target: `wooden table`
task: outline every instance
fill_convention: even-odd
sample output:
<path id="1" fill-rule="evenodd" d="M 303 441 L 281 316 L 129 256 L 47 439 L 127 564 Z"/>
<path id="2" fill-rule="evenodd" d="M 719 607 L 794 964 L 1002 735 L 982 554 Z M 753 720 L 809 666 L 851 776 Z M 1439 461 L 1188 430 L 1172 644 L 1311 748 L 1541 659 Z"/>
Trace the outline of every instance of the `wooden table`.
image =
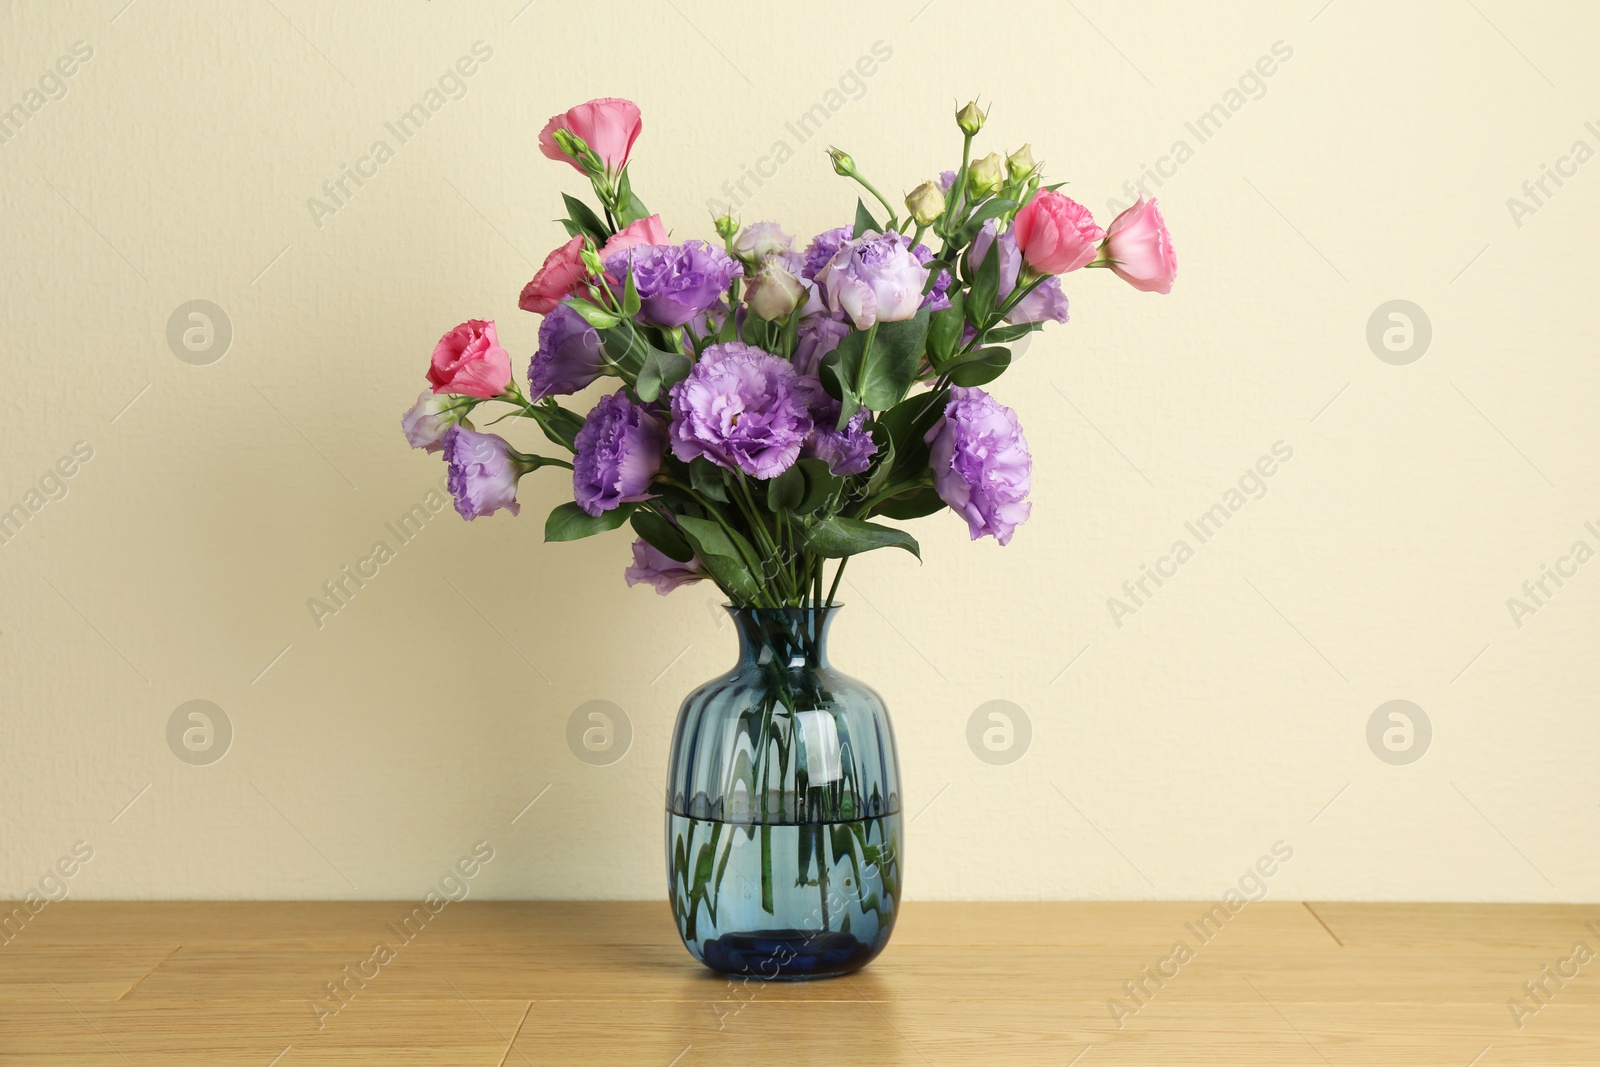
<path id="1" fill-rule="evenodd" d="M 554 1065 L 996 1065 L 1451 1065 L 1600 1065 L 1600 961 L 1571 959 L 1576 942 L 1600 951 L 1600 906 L 1366 905 L 1258 902 L 1232 914 L 1185 903 L 910 903 L 886 953 L 865 971 L 844 979 L 796 984 L 731 982 L 701 969 L 681 950 L 663 903 L 451 903 L 434 916 L 401 903 L 50 903 L 20 926 L 0 926 L 0 1019 L 0 1064 L 298 1067 L 327 1064 Z M 1550 992 L 1533 1001 L 1523 983 L 1542 981 Z"/>

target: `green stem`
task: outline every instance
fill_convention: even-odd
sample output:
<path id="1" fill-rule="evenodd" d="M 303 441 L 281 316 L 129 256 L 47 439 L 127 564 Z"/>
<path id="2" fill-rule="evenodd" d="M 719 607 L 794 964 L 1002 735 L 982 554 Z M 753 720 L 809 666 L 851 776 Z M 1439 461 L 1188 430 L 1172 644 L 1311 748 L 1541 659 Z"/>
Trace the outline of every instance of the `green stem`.
<path id="1" fill-rule="evenodd" d="M 824 607 L 824 610 L 831 610 L 848 557 L 840 558 Z"/>

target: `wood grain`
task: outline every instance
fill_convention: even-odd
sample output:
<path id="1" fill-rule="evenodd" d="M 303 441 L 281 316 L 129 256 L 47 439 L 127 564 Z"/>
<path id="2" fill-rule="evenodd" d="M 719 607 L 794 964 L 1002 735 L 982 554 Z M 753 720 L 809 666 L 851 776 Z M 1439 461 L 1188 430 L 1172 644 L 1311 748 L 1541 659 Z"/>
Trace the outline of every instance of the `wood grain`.
<path id="1" fill-rule="evenodd" d="M 1600 959 L 1587 964 L 1536 1003 L 1523 990 L 1582 942 L 1600 948 L 1600 906 L 1251 904 L 1216 930 L 1197 926 L 1209 905 L 1182 903 L 916 903 L 908 905 L 890 948 L 872 967 L 842 980 L 799 984 L 730 981 L 696 966 L 676 942 L 664 903 L 476 902 L 453 904 L 399 936 L 410 905 L 398 902 L 258 903 L 66 902 L 49 906 L 0 948 L 0 1065 L 384 1065 L 637 1064 L 680 1067 L 771 1062 L 892 1065 L 1308 1064 L 1587 1065 L 1600 1064 Z M 1194 952 L 1174 976 L 1158 981 L 1145 977 L 1180 941 Z M 1514 1017 L 1506 1002 L 1516 997 L 1539 1010 Z M 375 968 L 367 963 L 380 943 L 391 957 Z"/>

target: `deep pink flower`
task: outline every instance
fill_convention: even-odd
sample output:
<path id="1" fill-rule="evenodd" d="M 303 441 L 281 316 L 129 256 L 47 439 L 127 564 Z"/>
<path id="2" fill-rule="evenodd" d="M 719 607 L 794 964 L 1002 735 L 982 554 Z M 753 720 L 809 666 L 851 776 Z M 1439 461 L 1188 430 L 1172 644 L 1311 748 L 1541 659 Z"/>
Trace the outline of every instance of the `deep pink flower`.
<path id="1" fill-rule="evenodd" d="M 580 234 L 550 253 L 537 273 L 525 286 L 520 294 L 519 305 L 523 310 L 546 315 L 563 300 L 580 289 L 588 273 L 582 257 L 585 240 Z"/>
<path id="2" fill-rule="evenodd" d="M 642 128 L 640 110 L 634 102 L 618 98 L 599 98 L 574 107 L 551 118 L 540 134 L 541 153 L 552 159 L 567 162 L 582 173 L 583 166 L 561 149 L 552 135 L 559 128 L 580 137 L 601 161 L 607 174 L 616 175 L 627 165 L 631 149 Z"/>
<path id="3" fill-rule="evenodd" d="M 1105 233 L 1095 222 L 1089 210 L 1063 194 L 1042 189 L 1016 214 L 1011 231 L 1026 262 L 1039 273 L 1057 275 L 1081 268 L 1096 258 Z"/>
<path id="4" fill-rule="evenodd" d="M 494 321 L 468 320 L 444 335 L 436 346 L 426 378 L 435 393 L 450 393 L 482 399 L 492 398 L 504 391 L 511 380 L 510 355 L 498 344 Z"/>

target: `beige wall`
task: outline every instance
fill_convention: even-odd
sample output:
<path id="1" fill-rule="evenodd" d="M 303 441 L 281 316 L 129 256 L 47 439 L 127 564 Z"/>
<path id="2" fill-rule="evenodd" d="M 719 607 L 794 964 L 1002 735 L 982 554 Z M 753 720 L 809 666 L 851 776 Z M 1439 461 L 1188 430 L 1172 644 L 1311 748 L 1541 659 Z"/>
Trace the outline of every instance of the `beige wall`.
<path id="1" fill-rule="evenodd" d="M 1145 296 L 1100 273 L 1068 280 L 1074 322 L 1043 336 L 995 390 L 1021 414 L 1036 460 L 1034 517 L 1009 548 L 971 543 L 949 514 L 917 524 L 925 562 L 886 553 L 850 568 L 835 661 L 882 690 L 896 716 L 912 826 L 908 892 L 921 898 L 1217 897 L 1279 839 L 1295 850 L 1269 889 L 1283 897 L 1597 899 L 1600 562 L 1588 563 L 1518 624 L 1506 602 L 1580 540 L 1600 550 L 1593 243 L 1600 216 L 1600 163 L 1589 162 L 1517 220 L 1506 201 L 1581 142 L 1600 149 L 1593 5 L 1322 0 L 1215 4 L 840 4 L 630 3 L 607 44 L 592 45 L 591 7 L 516 0 L 386 4 L 32 0 L 0 12 L 0 107 L 20 102 L 80 40 L 94 53 L 0 150 L 6 404 L 0 508 L 21 502 L 75 445 L 93 454 L 0 550 L 0 896 L 26 892 L 81 840 L 95 851 L 69 882 L 74 895 L 109 897 L 412 897 L 482 838 L 497 849 L 474 891 L 506 897 L 653 897 L 662 890 L 660 783 L 677 700 L 733 657 L 708 588 L 663 599 L 623 585 L 624 537 L 545 547 L 541 516 L 568 492 L 551 471 L 525 482 L 525 514 L 466 525 L 447 512 L 403 547 L 384 525 L 424 499 L 443 471 L 398 434 L 435 337 L 466 316 L 492 317 L 524 367 L 538 321 L 516 309 L 517 292 L 561 232 L 551 220 L 577 175 L 540 157 L 535 137 L 549 113 L 596 95 L 627 95 L 645 110 L 634 185 L 683 237 L 710 232 L 705 204 L 748 167 L 767 171 L 742 212 L 806 235 L 846 220 L 855 197 L 826 167 L 825 144 L 845 145 L 885 189 L 902 191 L 952 163 L 952 106 L 976 91 L 995 101 L 986 148 L 1024 141 L 1096 212 L 1181 139 L 1191 151 L 1158 191 L 1183 263 L 1171 298 Z M 566 744 L 569 716 L 593 699 L 625 709 L 632 748 L 608 767 L 582 763 Z M 1433 736 L 1423 759 L 1395 766 L 1368 749 L 1368 717 L 1396 698 L 1424 708 Z M 220 706 L 235 735 L 223 760 L 191 766 L 169 748 L 168 720 L 191 699 Z M 168 318 L 193 299 L 221 306 L 234 334 L 221 361 L 192 366 L 168 346 Z M 1368 317 L 1392 299 L 1424 308 L 1433 338 L 1421 360 L 1394 366 L 1368 346 Z M 1033 736 L 1020 761 L 992 765 L 968 747 L 969 717 L 991 700 L 1022 708 Z M 1185 529 L 1279 441 L 1293 454 L 1205 545 Z M 407 144 L 385 130 L 481 40 L 493 53 Z M 319 629 L 306 601 L 382 539 L 396 557 Z M 1115 620 L 1107 600 L 1183 538 L 1196 552 L 1137 611 Z M 1282 59 L 1204 144 L 1187 128 L 1280 43 Z M 306 204 L 382 138 L 394 156 L 331 215 Z M 786 126 L 816 104 L 838 112 L 807 142 Z M 880 40 L 893 55 L 859 83 L 848 73 Z"/>

